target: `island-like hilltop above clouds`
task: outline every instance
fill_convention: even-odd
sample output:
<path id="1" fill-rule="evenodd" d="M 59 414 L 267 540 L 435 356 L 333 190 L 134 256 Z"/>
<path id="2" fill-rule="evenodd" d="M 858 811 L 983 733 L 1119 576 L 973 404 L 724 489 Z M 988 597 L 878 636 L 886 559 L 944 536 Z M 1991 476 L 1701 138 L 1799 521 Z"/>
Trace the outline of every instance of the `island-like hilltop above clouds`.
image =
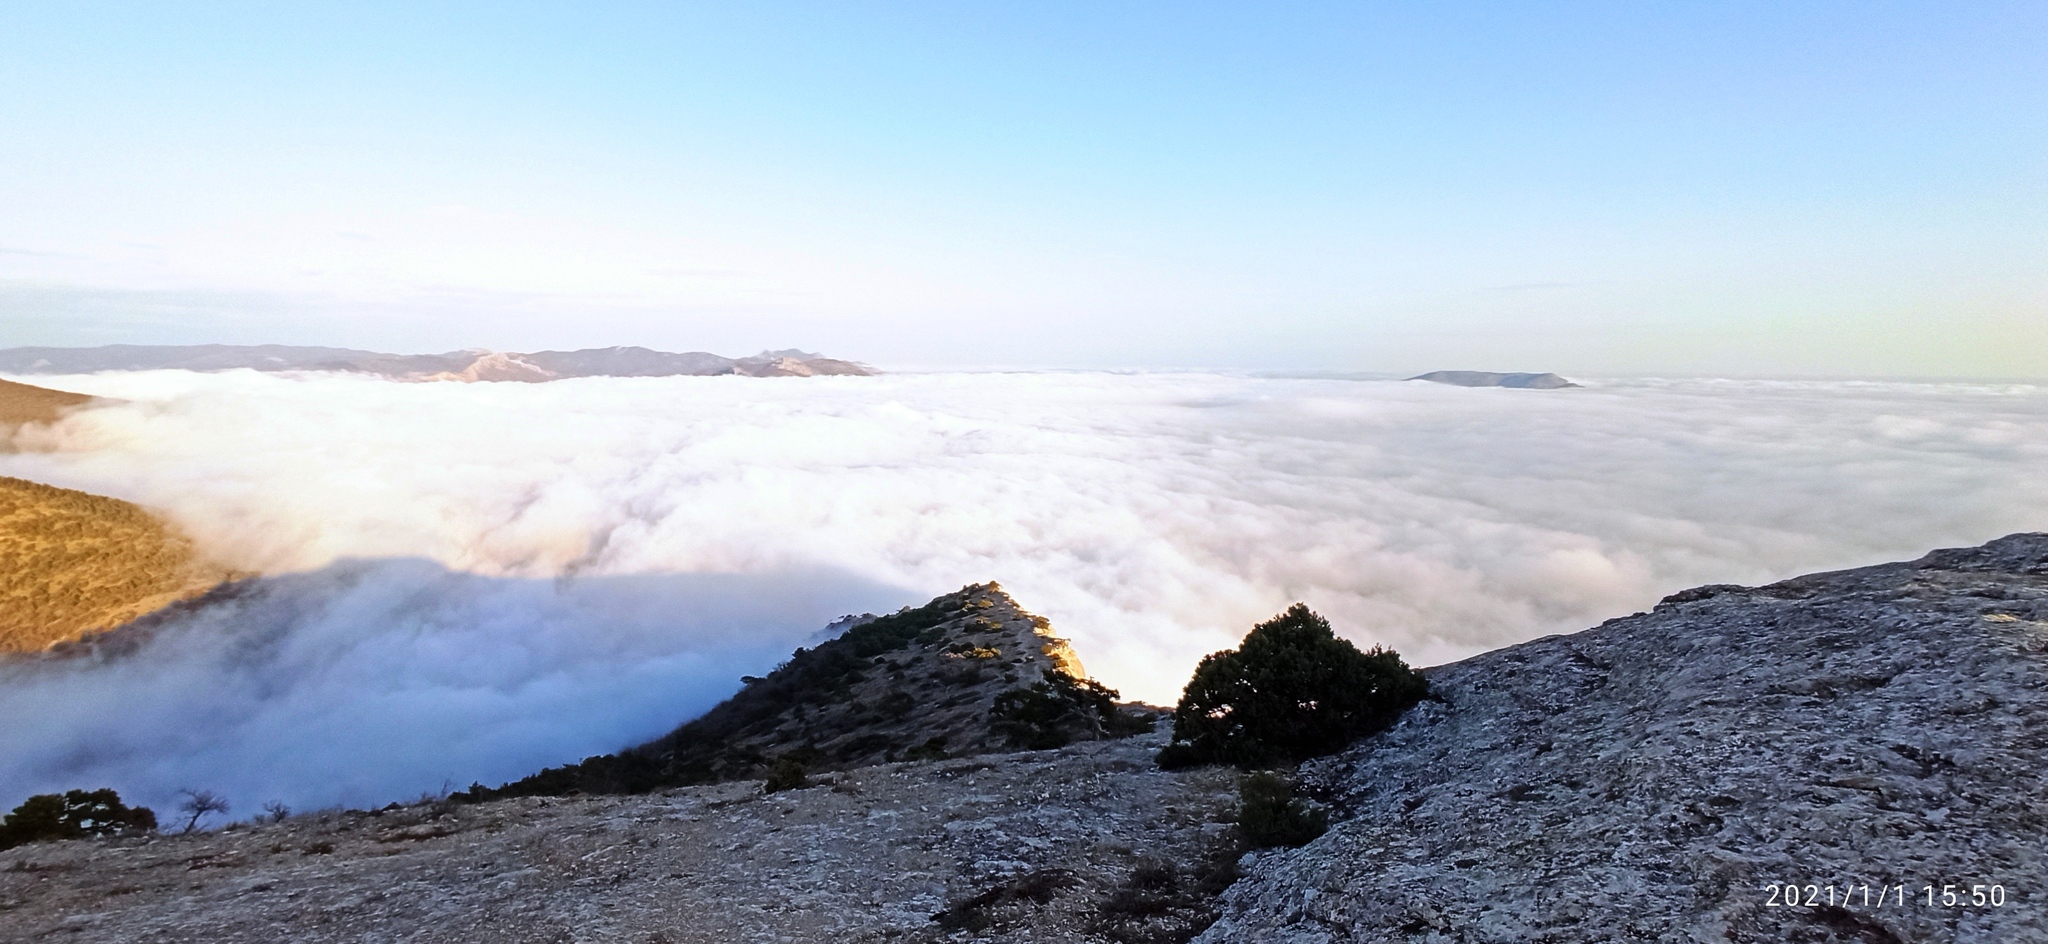
<path id="1" fill-rule="evenodd" d="M 1552 372 L 1501 372 L 1466 370 L 1438 370 L 1407 378 L 1411 380 L 1418 380 L 1465 387 L 1498 387 L 1532 389 L 1555 389 L 1579 387 L 1580 385 Z"/>
<path id="2" fill-rule="evenodd" d="M 247 369 L 262 371 L 337 371 L 367 373 L 400 380 L 507 381 L 534 382 L 593 376 L 629 377 L 739 375 L 761 377 L 840 375 L 866 376 L 880 373 L 869 366 L 794 349 L 762 352 L 748 357 L 730 358 L 706 352 L 666 352 L 633 346 L 525 353 L 470 350 L 428 355 L 406 355 L 340 348 L 279 345 L 205 345 L 171 346 L 109 345 L 89 348 L 20 347 L 0 350 L 0 372 L 23 374 L 69 374 L 116 370 L 178 369 L 204 371 Z"/>

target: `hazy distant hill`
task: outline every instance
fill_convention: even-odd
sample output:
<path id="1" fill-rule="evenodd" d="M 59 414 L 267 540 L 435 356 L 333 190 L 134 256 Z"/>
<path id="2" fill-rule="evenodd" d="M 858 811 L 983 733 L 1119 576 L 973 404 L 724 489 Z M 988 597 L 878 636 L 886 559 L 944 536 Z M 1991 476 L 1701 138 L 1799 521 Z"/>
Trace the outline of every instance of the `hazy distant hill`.
<path id="1" fill-rule="evenodd" d="M 405 380 L 506 381 L 538 382 L 576 377 L 605 376 L 745 375 L 756 376 L 873 375 L 873 367 L 796 350 L 767 351 L 744 358 L 729 358 L 705 352 L 670 353 L 639 347 L 617 347 L 568 351 L 545 351 L 528 354 L 477 350 L 428 355 L 401 355 L 340 348 L 275 345 L 242 346 L 224 345 L 160 346 L 112 345 L 90 348 L 25 347 L 0 350 L 0 371 L 22 374 L 60 374 L 118 370 L 179 369 L 202 371 L 249 369 L 261 371 L 324 370 L 368 373 Z"/>
<path id="2" fill-rule="evenodd" d="M 277 370 L 350 370 L 389 374 L 422 373 L 461 369 L 477 358 L 479 352 L 462 352 L 440 355 L 397 355 L 341 348 L 270 345 L 244 346 L 217 345 L 164 346 L 108 345 L 89 348 L 24 347 L 0 350 L 0 371 L 25 374 L 57 374 L 120 370 L 175 369 L 206 371 L 234 369 Z"/>
<path id="3" fill-rule="evenodd" d="M 1471 387 L 1498 387 L 1540 389 L 1554 389 L 1580 386 L 1555 373 L 1499 372 L 1460 370 L 1442 370 L 1425 373 L 1408 379 Z"/>
<path id="4" fill-rule="evenodd" d="M 95 630 L 112 628 L 168 604 L 206 591 L 228 575 L 199 561 L 188 539 L 142 508 L 121 500 L 0 476 L 0 652 L 38 651 Z"/>

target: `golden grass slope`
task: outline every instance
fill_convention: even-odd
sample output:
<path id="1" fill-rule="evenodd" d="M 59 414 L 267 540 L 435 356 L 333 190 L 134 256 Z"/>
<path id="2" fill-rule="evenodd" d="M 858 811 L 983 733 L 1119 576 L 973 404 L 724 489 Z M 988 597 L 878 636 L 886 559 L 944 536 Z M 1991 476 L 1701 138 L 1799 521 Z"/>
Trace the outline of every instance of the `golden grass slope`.
<path id="1" fill-rule="evenodd" d="M 58 420 L 65 409 L 81 405 L 92 400 L 91 396 L 0 380 L 0 427 L 11 427 L 29 423 L 48 423 Z"/>
<path id="2" fill-rule="evenodd" d="M 229 576 L 199 560 L 189 539 L 142 508 L 121 500 L 0 476 L 0 652 L 38 651 L 93 631 L 113 627 L 179 600 L 197 595 Z"/>

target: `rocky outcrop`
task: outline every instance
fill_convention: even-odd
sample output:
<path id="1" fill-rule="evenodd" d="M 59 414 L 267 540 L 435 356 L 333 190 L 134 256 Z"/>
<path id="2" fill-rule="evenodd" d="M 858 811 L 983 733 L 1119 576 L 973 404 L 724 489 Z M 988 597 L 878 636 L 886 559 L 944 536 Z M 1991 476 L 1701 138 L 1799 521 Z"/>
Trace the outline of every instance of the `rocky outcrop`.
<path id="1" fill-rule="evenodd" d="M 785 759 L 808 771 L 842 769 L 907 759 L 933 759 L 1118 736 L 1149 727 L 1153 719 L 1116 708 L 1108 699 L 1116 693 L 1091 685 L 1069 643 L 1053 635 L 1048 620 L 1025 612 L 996 583 L 974 585 L 891 615 L 848 617 L 838 636 L 796 653 L 767 677 L 746 677 L 741 692 L 660 739 L 624 752 L 547 770 L 499 788 L 474 787 L 461 797 L 478 800 L 515 796 L 640 792 L 675 785 L 761 777 Z M 1031 710 L 1011 724 L 997 707 L 1021 701 Z"/>
<path id="2" fill-rule="evenodd" d="M 1495 372 L 1460 370 L 1444 370 L 1426 373 L 1407 379 L 1427 381 L 1466 387 L 1499 387 L 1537 389 L 1554 389 L 1580 386 L 1554 373 Z"/>
<path id="3" fill-rule="evenodd" d="M 719 375 L 771 376 L 872 375 L 879 371 L 861 364 L 796 350 L 767 351 L 744 358 L 729 358 L 705 352 L 670 353 L 635 346 L 522 353 L 475 350 L 426 355 L 400 355 L 350 349 L 277 345 L 242 346 L 224 345 L 161 346 L 113 345 L 91 348 L 16 348 L 0 350 L 0 371 L 32 374 L 83 373 L 107 370 L 181 369 L 199 371 L 246 369 L 262 371 L 308 370 L 369 373 L 402 380 L 539 382 L 578 377 L 710 376 Z"/>
<path id="4" fill-rule="evenodd" d="M 1809 576 L 1757 588 L 1710 586 L 1673 595 L 1655 608 L 1578 634 L 1538 640 L 1439 668 L 1429 675 L 1434 695 L 1390 730 L 1303 771 L 1342 819 L 1328 834 L 1299 850 L 1261 855 L 1223 900 L 1224 915 L 1201 942 L 1800 941 L 1883 942 L 2048 940 L 2048 796 L 2040 788 L 2048 741 L 2048 535 L 2023 533 L 1978 548 L 1935 552 L 1917 561 Z M 1786 883 L 1799 886 L 1797 905 L 1783 908 Z"/>

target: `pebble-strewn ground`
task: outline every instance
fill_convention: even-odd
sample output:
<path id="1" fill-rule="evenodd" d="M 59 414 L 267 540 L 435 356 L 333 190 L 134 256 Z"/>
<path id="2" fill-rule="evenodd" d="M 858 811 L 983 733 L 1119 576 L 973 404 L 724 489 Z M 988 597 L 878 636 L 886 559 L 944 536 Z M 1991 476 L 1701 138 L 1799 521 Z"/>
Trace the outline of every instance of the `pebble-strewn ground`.
<path id="1" fill-rule="evenodd" d="M 2032 534 L 1901 564 L 1810 576 L 1760 588 L 1704 588 L 1675 595 L 1652 612 L 1483 655 L 1431 673 L 1441 703 L 1426 702 L 1391 730 L 1308 770 L 1349 819 L 1300 851 L 1265 855 L 1224 897 L 1224 916 L 1201 941 L 1300 944 L 1335 942 L 1982 942 L 2048 942 L 2048 535 Z M 1817 885 L 1792 908 L 1772 906 L 1771 884 Z M 1991 885 L 2003 886 L 2004 906 L 1990 907 Z M 1960 902 L 1942 903 L 1949 884 Z"/>
<path id="2" fill-rule="evenodd" d="M 819 786 L 767 795 L 759 782 L 738 782 L 637 797 L 510 800 L 471 806 L 424 805 L 382 813 L 331 813 L 201 835 L 31 845 L 0 853 L 0 941 L 115 942 L 535 942 L 835 942 L 966 940 L 1057 942 L 1106 940 L 1090 929 L 1099 906 L 1148 861 L 1195 863 L 1224 845 L 1235 802 L 1233 775 L 1226 771 L 1161 772 L 1150 761 L 1165 732 L 1044 752 L 864 768 L 827 776 Z M 933 915 L 979 897 L 943 927 Z"/>

